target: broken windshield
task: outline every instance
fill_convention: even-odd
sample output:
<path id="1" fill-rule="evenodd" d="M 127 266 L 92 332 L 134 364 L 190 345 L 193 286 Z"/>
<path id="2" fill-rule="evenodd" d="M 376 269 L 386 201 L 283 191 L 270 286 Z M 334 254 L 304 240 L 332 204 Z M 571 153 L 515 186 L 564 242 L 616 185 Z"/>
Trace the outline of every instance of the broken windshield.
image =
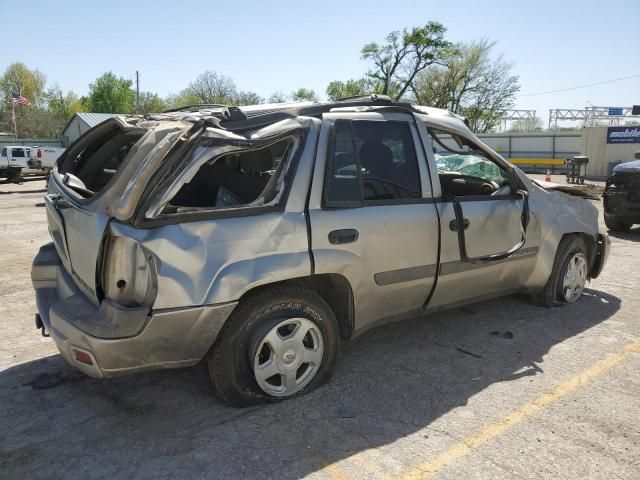
<path id="1" fill-rule="evenodd" d="M 499 166 L 495 163 L 477 146 L 465 138 L 459 135 L 446 133 L 435 129 L 430 129 L 430 133 L 434 143 L 434 155 L 439 174 L 454 173 L 467 176 L 474 177 L 489 181 L 495 182 L 500 185 L 505 183 L 508 174 Z"/>
<path id="2" fill-rule="evenodd" d="M 465 155 L 452 153 L 448 155 L 437 154 L 435 154 L 437 167 L 439 173 L 454 172 L 469 176 L 478 177 L 487 180 L 495 181 L 500 184 L 506 180 L 506 173 L 502 170 L 494 163 L 483 158 L 470 154 Z"/>

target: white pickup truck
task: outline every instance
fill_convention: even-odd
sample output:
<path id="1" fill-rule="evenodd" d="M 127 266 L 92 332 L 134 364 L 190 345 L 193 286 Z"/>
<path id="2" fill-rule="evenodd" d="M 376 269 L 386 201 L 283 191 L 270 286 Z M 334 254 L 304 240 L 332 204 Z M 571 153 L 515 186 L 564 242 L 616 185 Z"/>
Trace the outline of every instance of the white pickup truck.
<path id="1" fill-rule="evenodd" d="M 3 146 L 0 155 L 0 178 L 4 178 L 8 180 L 15 180 L 21 177 L 29 175 L 47 175 L 55 166 L 57 160 L 64 151 L 64 148 L 45 146 L 47 147 L 35 146 L 30 147 L 24 146 L 10 146 Z"/>

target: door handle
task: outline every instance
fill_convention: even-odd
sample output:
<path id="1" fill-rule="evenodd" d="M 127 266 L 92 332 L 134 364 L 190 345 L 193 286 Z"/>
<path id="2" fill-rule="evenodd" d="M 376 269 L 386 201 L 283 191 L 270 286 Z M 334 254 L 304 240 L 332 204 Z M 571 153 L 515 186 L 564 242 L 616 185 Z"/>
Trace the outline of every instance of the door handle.
<path id="1" fill-rule="evenodd" d="M 71 207 L 71 205 L 58 194 L 48 194 L 47 197 L 49 199 L 55 209 L 59 210 L 65 209 Z"/>
<path id="2" fill-rule="evenodd" d="M 449 223 L 449 227 L 451 231 L 458 231 L 458 222 L 456 218 Z M 462 222 L 463 226 L 463 230 L 465 230 L 469 228 L 470 222 L 467 218 L 463 218 Z"/>
<path id="3" fill-rule="evenodd" d="M 329 242 L 332 244 L 342 244 L 351 243 L 357 241 L 359 237 L 359 232 L 355 229 L 338 229 L 330 232 L 328 236 Z"/>

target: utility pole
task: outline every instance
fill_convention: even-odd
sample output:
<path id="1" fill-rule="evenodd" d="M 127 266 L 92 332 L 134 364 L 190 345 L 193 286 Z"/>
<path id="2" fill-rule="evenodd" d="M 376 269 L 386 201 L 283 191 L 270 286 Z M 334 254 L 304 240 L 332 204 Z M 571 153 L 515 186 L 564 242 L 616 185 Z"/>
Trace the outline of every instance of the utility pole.
<path id="1" fill-rule="evenodd" d="M 136 72 L 136 113 L 140 113 L 140 101 L 139 82 L 139 73 L 137 69 Z"/>

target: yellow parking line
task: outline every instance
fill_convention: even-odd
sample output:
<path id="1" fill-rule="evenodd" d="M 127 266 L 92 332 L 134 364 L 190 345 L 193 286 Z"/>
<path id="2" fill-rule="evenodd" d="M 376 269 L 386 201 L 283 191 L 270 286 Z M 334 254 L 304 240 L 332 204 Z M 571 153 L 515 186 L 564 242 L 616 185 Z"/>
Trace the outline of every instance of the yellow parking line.
<path id="1" fill-rule="evenodd" d="M 319 467 L 319 472 L 323 473 L 329 477 L 334 480 L 351 480 L 351 476 L 336 463 L 327 463 L 326 461 L 319 459 L 315 459 L 314 463 Z"/>
<path id="2" fill-rule="evenodd" d="M 404 480 L 423 479 L 430 478 L 455 461 L 473 452 L 488 442 L 547 407 L 551 405 L 561 398 L 586 385 L 601 375 L 619 364 L 632 354 L 640 352 L 640 337 L 620 350 L 597 362 L 590 367 L 532 401 L 525 404 L 518 409 L 476 433 L 466 438 L 434 457 L 421 464 L 414 467 L 400 477 Z"/>
<path id="3" fill-rule="evenodd" d="M 360 467 L 368 472 L 368 477 L 383 480 L 391 480 L 393 477 L 385 473 L 377 464 L 371 457 L 371 452 L 372 451 L 368 450 L 349 457 L 349 460 L 355 463 L 357 463 Z"/>

